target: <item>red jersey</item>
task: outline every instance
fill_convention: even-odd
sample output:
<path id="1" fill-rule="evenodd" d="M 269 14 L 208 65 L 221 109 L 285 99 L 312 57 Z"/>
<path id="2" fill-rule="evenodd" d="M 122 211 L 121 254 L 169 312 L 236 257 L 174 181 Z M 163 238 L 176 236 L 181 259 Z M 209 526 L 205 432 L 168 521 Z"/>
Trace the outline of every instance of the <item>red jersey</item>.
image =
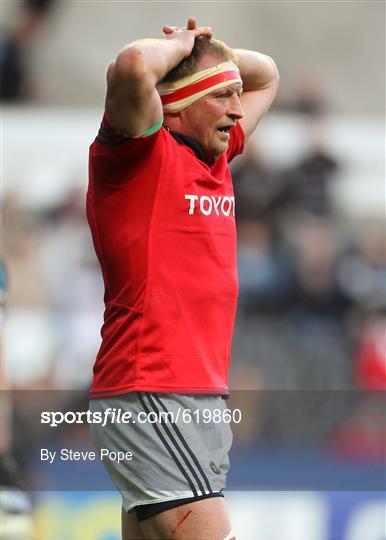
<path id="1" fill-rule="evenodd" d="M 136 391 L 145 391 L 192 394 L 196 393 L 227 394 L 231 342 L 237 301 L 236 239 L 233 190 L 228 161 L 243 151 L 244 135 L 239 123 L 231 132 L 228 151 L 219 157 L 211 168 L 197 156 L 195 151 L 163 127 L 155 134 L 142 138 L 122 137 L 104 121 L 96 139 L 90 147 L 89 184 L 87 199 L 87 215 L 105 284 L 105 311 L 101 345 L 94 367 L 91 397 L 109 396 Z"/>

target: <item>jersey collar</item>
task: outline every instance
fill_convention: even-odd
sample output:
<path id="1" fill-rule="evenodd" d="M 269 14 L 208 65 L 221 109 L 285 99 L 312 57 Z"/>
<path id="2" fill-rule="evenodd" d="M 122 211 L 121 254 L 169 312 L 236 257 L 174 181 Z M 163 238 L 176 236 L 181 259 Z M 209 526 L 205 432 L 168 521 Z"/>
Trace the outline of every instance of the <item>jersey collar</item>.
<path id="1" fill-rule="evenodd" d="M 171 130 L 167 128 L 169 132 L 178 143 L 184 145 L 188 147 L 195 153 L 196 157 L 207 164 L 204 150 L 202 145 L 194 138 Z"/>

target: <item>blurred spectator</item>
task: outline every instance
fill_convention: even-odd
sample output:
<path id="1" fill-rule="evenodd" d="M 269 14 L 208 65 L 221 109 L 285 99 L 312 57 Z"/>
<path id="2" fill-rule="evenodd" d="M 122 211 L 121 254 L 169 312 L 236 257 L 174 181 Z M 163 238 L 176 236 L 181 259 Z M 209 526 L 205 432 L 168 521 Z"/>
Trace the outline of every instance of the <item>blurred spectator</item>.
<path id="1" fill-rule="evenodd" d="M 20 16 L 16 28 L 9 32 L 2 31 L 2 35 L 6 34 L 6 37 L 1 39 L 0 46 L 0 97 L 1 101 L 21 101 L 28 98 L 30 94 L 30 90 L 28 87 L 28 68 L 27 53 L 35 38 L 39 33 L 44 25 L 49 9 L 55 0 L 24 0 L 20 2 Z"/>
<path id="2" fill-rule="evenodd" d="M 30 387 L 34 384 L 68 387 L 87 386 L 98 345 L 95 336 L 99 332 L 103 313 L 102 309 L 103 285 L 92 248 L 84 210 L 84 193 L 72 190 L 56 209 L 47 208 L 38 213 L 25 210 L 16 198 L 8 197 L 4 208 L 7 236 L 6 252 L 12 277 L 9 298 L 11 308 L 8 314 L 8 365 L 12 380 L 16 385 Z M 22 332 L 23 340 L 18 339 Z"/>
<path id="3" fill-rule="evenodd" d="M 297 216 L 297 220 L 287 228 L 286 235 L 293 252 L 294 268 L 296 276 L 297 290 L 297 303 L 307 309 L 326 312 L 331 315 L 338 316 L 343 314 L 347 306 L 347 301 L 337 282 L 337 263 L 340 246 L 333 225 L 329 220 L 317 218 L 306 213 Z"/>
<path id="4" fill-rule="evenodd" d="M 15 458 L 15 443 L 18 433 L 13 431 L 13 421 L 14 415 L 12 397 L 6 372 L 4 368 L 3 349 L 1 349 L 0 366 L 1 397 L 0 420 L 0 537 L 5 540 L 27 540 L 31 538 L 32 530 L 31 504 L 29 496 L 24 492 L 25 486 L 24 477 Z M 6 273 L 4 263 L 0 261 L 1 312 L 1 320 L 3 324 L 3 312 L 6 307 L 5 294 L 7 287 Z"/>
<path id="5" fill-rule="evenodd" d="M 247 145 L 244 153 L 233 168 L 232 172 L 236 202 L 236 217 L 241 219 L 250 218 L 254 218 L 263 213 L 267 214 L 271 210 L 274 205 L 281 188 L 279 174 L 272 169 L 272 167 L 265 163 L 261 149 L 250 141 Z"/>
<path id="6" fill-rule="evenodd" d="M 381 310 L 386 311 L 386 242 L 384 233 L 376 231 L 374 232 L 369 231 L 362 235 L 361 239 L 342 255 L 339 265 L 337 276 L 339 285 L 345 294 L 364 309 L 371 310 Z"/>
<path id="7" fill-rule="evenodd" d="M 330 448 L 334 453 L 344 459 L 352 459 L 370 461 L 370 462 L 379 461 L 386 463 L 386 402 L 383 395 L 362 398 L 353 413 L 331 437 Z"/>
<path id="8" fill-rule="evenodd" d="M 41 252 L 45 285 L 52 296 L 54 306 L 53 321 L 55 325 L 56 345 L 57 350 L 55 372 L 56 381 L 59 387 L 80 387 L 88 385 L 92 366 L 99 345 L 95 337 L 99 334 L 103 312 L 103 306 L 100 300 L 103 296 L 103 284 L 94 254 L 91 248 L 91 238 L 86 222 L 84 206 L 84 194 L 77 190 L 69 192 L 66 199 L 58 207 L 51 209 L 41 216 L 44 233 L 44 241 Z"/>
<path id="9" fill-rule="evenodd" d="M 300 73 L 296 78 L 297 84 L 291 96 L 286 99 L 281 97 L 280 91 L 279 93 L 279 97 L 275 102 L 275 108 L 280 109 L 278 110 L 305 114 L 312 116 L 318 116 L 328 111 L 328 107 L 323 82 L 317 72 L 310 72 L 302 75 Z"/>
<path id="10" fill-rule="evenodd" d="M 259 442 L 266 415 L 266 400 L 265 383 L 261 368 L 255 364 L 257 362 L 250 359 L 235 358 L 231 369 L 231 373 L 232 387 L 237 390 L 232 391 L 228 407 L 233 410 L 238 409 L 241 411 L 253 411 L 253 415 L 246 414 L 241 422 L 232 424 L 232 431 L 234 435 L 234 444 L 237 449 L 255 447 Z"/>
<path id="11" fill-rule="evenodd" d="M 294 94 L 295 98 L 293 104 L 293 111 L 296 112 L 312 115 L 316 115 L 327 112 L 327 105 L 324 90 L 323 83 L 318 73 L 314 72 L 313 73 L 309 72 L 309 73 L 304 74 L 297 78 L 297 85 Z"/>
<path id="12" fill-rule="evenodd" d="M 386 321 L 385 316 L 379 316 L 367 323 L 360 336 L 355 361 L 355 379 L 359 387 L 364 390 L 371 391 L 386 391 Z"/>
<path id="13" fill-rule="evenodd" d="M 7 241 L 4 245 L 8 271 L 11 277 L 7 294 L 11 310 L 16 307 L 27 308 L 48 306 L 51 300 L 49 293 L 42 278 L 42 262 L 40 257 L 41 241 L 37 216 L 25 209 L 21 203 L 21 197 L 10 193 L 3 201 L 4 223 L 4 229 L 7 235 Z"/>
<path id="14" fill-rule="evenodd" d="M 338 162 L 325 148 L 323 141 L 323 134 L 321 125 L 318 123 L 312 123 L 309 128 L 307 135 L 309 138 L 309 149 L 306 155 L 293 167 L 284 172 L 283 177 L 283 191 L 282 196 L 291 210 L 304 210 L 319 216 L 328 215 L 331 213 L 331 204 L 329 194 L 329 185 L 338 169 Z"/>
<path id="15" fill-rule="evenodd" d="M 262 220 L 243 219 L 238 225 L 238 264 L 239 286 L 239 307 L 246 309 L 273 309 L 279 305 L 284 305 L 292 295 L 293 287 L 293 278 L 289 261 L 284 252 L 275 245 L 272 229 Z"/>

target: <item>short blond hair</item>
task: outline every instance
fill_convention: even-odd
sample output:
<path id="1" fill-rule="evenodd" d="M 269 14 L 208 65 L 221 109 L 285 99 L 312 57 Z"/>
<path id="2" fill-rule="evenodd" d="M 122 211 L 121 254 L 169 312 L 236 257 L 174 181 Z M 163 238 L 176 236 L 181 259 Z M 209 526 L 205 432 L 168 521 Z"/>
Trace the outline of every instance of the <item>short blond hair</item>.
<path id="1" fill-rule="evenodd" d="M 219 62 L 231 61 L 237 65 L 238 63 L 236 56 L 233 50 L 222 41 L 213 38 L 209 39 L 205 36 L 201 36 L 197 38 L 196 37 L 194 46 L 190 55 L 182 60 L 178 65 L 168 72 L 161 82 L 173 82 L 182 78 L 196 73 L 198 64 L 201 58 L 205 56 L 211 56 L 218 58 Z"/>

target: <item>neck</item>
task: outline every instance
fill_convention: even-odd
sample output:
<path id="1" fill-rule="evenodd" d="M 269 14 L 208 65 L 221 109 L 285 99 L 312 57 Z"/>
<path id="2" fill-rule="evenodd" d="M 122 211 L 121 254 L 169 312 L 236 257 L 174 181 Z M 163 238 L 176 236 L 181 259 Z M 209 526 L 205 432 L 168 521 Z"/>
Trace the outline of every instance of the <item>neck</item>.
<path id="1" fill-rule="evenodd" d="M 210 155 L 206 151 L 200 142 L 195 138 L 189 135 L 183 133 L 164 124 L 164 126 L 179 143 L 188 147 L 191 148 L 197 157 L 199 159 L 205 163 L 209 166 L 213 165 L 217 158 Z"/>

